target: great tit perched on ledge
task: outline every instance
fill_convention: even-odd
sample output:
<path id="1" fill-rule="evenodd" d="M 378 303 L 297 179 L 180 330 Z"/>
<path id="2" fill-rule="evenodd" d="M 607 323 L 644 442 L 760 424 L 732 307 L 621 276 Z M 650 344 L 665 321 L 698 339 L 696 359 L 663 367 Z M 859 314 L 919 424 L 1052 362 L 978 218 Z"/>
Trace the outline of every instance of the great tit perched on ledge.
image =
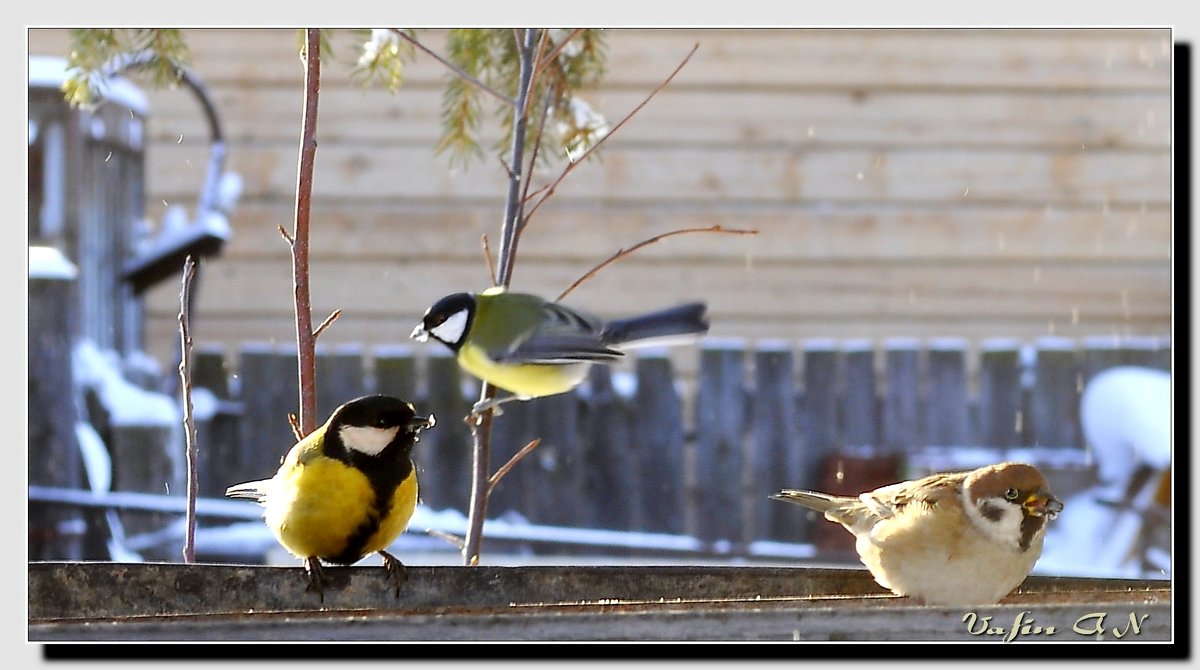
<path id="1" fill-rule="evenodd" d="M 378 553 L 397 595 L 407 576 L 403 564 L 385 550 L 405 529 L 417 503 L 418 485 L 411 453 L 421 431 L 434 427 L 436 418 L 418 416 L 412 404 L 386 395 L 369 395 L 352 400 L 335 409 L 327 422 L 291 448 L 272 479 L 237 484 L 226 489 L 227 497 L 252 499 L 263 505 L 265 522 L 283 547 L 303 561 L 309 578 L 309 590 L 316 590 L 323 603 L 321 563 L 351 565 L 371 553 Z"/>
<path id="2" fill-rule="evenodd" d="M 422 342 L 431 337 L 455 352 L 458 363 L 466 372 L 514 395 L 475 403 L 474 415 L 513 399 L 524 400 L 567 392 L 582 383 L 592 363 L 611 363 L 623 357 L 625 349 L 654 343 L 675 344 L 696 339 L 708 331 L 705 303 L 692 303 L 628 318 L 605 321 L 579 310 L 526 293 L 509 292 L 501 287 L 494 287 L 479 293 L 457 293 L 445 296 L 431 306 L 409 336 Z"/>

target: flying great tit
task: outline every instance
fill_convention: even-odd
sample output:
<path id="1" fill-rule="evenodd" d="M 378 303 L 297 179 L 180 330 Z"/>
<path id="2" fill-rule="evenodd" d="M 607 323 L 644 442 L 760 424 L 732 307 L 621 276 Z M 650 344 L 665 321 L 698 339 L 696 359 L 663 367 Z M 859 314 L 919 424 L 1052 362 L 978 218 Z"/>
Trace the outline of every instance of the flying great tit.
<path id="1" fill-rule="evenodd" d="M 513 394 L 514 396 L 475 403 L 474 415 L 512 399 L 524 400 L 567 392 L 582 383 L 592 363 L 611 363 L 621 358 L 625 349 L 652 343 L 677 343 L 703 335 L 709 330 L 704 303 L 691 303 L 638 316 L 605 322 L 589 314 L 531 294 L 510 292 L 498 286 L 479 293 L 456 293 L 443 297 L 431 306 L 409 336 L 422 342 L 432 336 L 453 351 L 460 366 L 471 374 Z"/>
<path id="2" fill-rule="evenodd" d="M 326 423 L 292 447 L 272 479 L 248 482 L 227 488 L 227 497 L 253 499 L 264 506 L 264 520 L 282 546 L 302 560 L 309 578 L 309 590 L 316 590 L 323 603 L 321 563 L 351 565 L 370 553 L 378 553 L 397 595 L 407 576 L 403 564 L 384 550 L 405 530 L 417 503 L 418 485 L 411 453 L 420 431 L 434 427 L 436 418 L 417 416 L 412 404 L 387 395 L 369 395 L 347 402 L 336 409 Z"/>

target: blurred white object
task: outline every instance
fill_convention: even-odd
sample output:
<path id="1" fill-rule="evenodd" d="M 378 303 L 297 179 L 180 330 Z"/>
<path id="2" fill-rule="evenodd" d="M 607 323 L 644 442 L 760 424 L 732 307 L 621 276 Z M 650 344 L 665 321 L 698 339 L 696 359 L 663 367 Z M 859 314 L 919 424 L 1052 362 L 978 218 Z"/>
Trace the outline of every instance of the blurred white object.
<path id="1" fill-rule="evenodd" d="M 1081 396 L 1080 417 L 1084 438 L 1098 469 L 1099 484 L 1067 500 L 1057 525 L 1058 537 L 1048 537 L 1046 546 L 1061 549 L 1048 562 L 1061 572 L 1074 572 L 1097 576 L 1162 578 L 1170 574 L 1169 556 L 1165 561 L 1148 544 L 1150 525 L 1164 523 L 1164 507 L 1155 499 L 1171 467 L 1172 439 L 1171 374 L 1152 368 L 1124 366 L 1107 369 L 1090 379 Z"/>
<path id="2" fill-rule="evenodd" d="M 70 262 L 63 253 L 54 247 L 31 245 L 28 249 L 28 275 L 30 279 L 47 279 L 74 280 L 78 275 L 78 267 Z"/>
<path id="3" fill-rule="evenodd" d="M 224 172 L 221 176 L 218 184 L 215 198 L 214 207 L 220 212 L 227 214 L 231 213 L 236 203 L 239 199 L 243 191 L 243 180 L 240 174 L 232 172 Z"/>
<path id="4" fill-rule="evenodd" d="M 1090 447 L 1098 466 L 1101 482 L 1108 485 L 1127 484 L 1130 475 L 1140 465 L 1147 465 L 1159 471 L 1169 469 L 1171 461 L 1171 390 L 1169 373 L 1151 368 L 1123 366 L 1108 369 L 1094 376 L 1084 389 L 1081 400 L 1081 422 L 1086 444 Z"/>

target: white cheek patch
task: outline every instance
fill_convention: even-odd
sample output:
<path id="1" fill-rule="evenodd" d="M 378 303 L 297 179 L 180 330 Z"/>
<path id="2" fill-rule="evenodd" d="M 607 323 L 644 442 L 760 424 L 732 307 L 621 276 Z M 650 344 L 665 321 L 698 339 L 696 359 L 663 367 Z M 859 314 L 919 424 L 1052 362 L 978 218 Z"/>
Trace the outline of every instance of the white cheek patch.
<path id="1" fill-rule="evenodd" d="M 1022 534 L 1022 524 L 1024 516 L 1019 506 L 999 498 L 982 499 L 972 504 L 964 490 L 963 505 L 967 515 L 973 524 L 991 539 L 1019 551 Z M 989 514 L 984 512 L 984 506 L 989 507 Z"/>
<path id="2" fill-rule="evenodd" d="M 443 342 L 450 344 L 457 344 L 462 338 L 465 331 L 468 319 L 468 314 L 467 310 L 461 310 L 448 317 L 443 323 L 431 329 L 430 332 L 434 337 Z"/>
<path id="3" fill-rule="evenodd" d="M 394 427 L 383 429 L 379 428 L 355 426 L 344 426 L 339 429 L 339 437 L 346 448 L 371 456 L 377 455 L 393 441 L 398 433 L 399 427 Z"/>

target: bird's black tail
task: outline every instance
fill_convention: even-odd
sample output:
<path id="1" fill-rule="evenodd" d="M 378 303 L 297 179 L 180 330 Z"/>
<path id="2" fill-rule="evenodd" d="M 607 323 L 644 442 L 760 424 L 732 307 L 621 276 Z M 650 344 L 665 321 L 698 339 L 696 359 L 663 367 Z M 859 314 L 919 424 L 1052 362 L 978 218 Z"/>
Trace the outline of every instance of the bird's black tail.
<path id="1" fill-rule="evenodd" d="M 671 339 L 679 338 L 694 339 L 708 332 L 709 324 L 705 316 L 706 308 L 705 303 L 691 303 L 637 316 L 611 321 L 606 324 L 601 336 L 605 343 L 619 348 L 623 345 L 646 343 L 650 340 Z"/>

